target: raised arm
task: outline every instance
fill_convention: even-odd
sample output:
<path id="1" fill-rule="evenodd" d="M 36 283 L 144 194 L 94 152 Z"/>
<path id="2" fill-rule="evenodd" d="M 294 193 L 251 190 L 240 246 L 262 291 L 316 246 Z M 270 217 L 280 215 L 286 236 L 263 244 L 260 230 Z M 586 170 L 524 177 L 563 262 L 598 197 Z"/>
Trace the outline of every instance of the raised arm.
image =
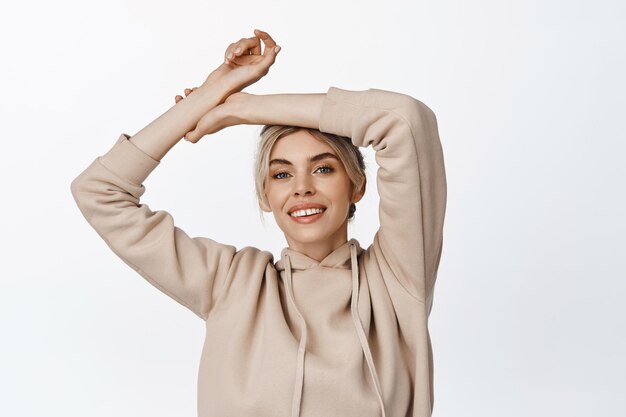
<path id="1" fill-rule="evenodd" d="M 354 145 L 362 147 L 372 146 L 378 166 L 377 185 L 380 200 L 379 207 L 380 226 L 370 249 L 382 265 L 390 270 L 408 291 L 420 300 L 430 305 L 441 253 L 447 189 L 443 155 L 435 114 L 421 101 L 404 94 L 377 89 L 361 91 L 352 91 L 331 87 L 328 92 L 321 111 L 319 128 L 323 131 L 350 137 Z"/>
<path id="2" fill-rule="evenodd" d="M 447 190 L 443 154 L 435 115 L 425 104 L 405 94 L 375 89 L 352 91 L 332 87 L 324 94 L 281 94 L 253 96 L 242 93 L 232 95 L 231 102 L 215 108 L 225 114 L 240 114 L 241 123 L 294 125 L 314 128 L 350 138 L 354 145 L 362 147 L 373 146 L 378 166 L 377 183 L 380 200 L 379 211 L 380 227 L 376 234 L 370 251 L 386 270 L 390 270 L 407 291 L 422 302 L 429 303 L 436 277 L 441 253 Z"/>
<path id="3" fill-rule="evenodd" d="M 71 192 L 84 217 L 116 255 L 157 288 L 191 310 L 205 321 L 215 301 L 221 296 L 222 287 L 231 265 L 238 254 L 234 246 L 222 244 L 205 237 L 191 237 L 174 225 L 174 219 L 166 210 L 154 211 L 139 200 L 146 190 L 142 183 L 159 164 L 162 157 L 197 123 L 201 116 L 224 100 L 225 96 L 261 78 L 274 61 L 275 53 L 266 47 L 266 55 L 256 55 L 222 64 L 194 94 L 179 102 L 132 137 L 123 132 L 109 151 L 98 157 L 71 182 Z M 228 47 L 233 50 L 239 45 L 246 46 L 247 39 Z"/>
<path id="4" fill-rule="evenodd" d="M 220 285 L 225 279 L 236 252 L 235 247 L 219 243 L 207 238 L 192 238 L 175 225 L 172 215 L 164 210 L 154 211 L 139 200 L 145 191 L 143 182 L 159 163 L 132 143 L 127 134 L 121 134 L 114 146 L 105 154 L 96 158 L 85 170 L 72 181 L 71 190 L 76 203 L 86 220 L 117 256 L 154 286 L 205 320 L 219 295 Z"/>
<path id="5" fill-rule="evenodd" d="M 275 41 L 266 32 L 255 30 L 255 36 L 250 38 L 243 38 L 237 42 L 230 45 L 225 51 L 225 62 L 212 72 L 201 86 L 197 88 L 184 99 L 176 99 L 176 104 L 133 136 L 130 141 L 147 154 L 158 161 L 182 138 L 195 129 L 201 118 L 232 95 L 255 82 L 267 74 L 271 65 L 275 62 L 278 51 Z M 265 49 L 261 55 L 260 40 L 265 43 Z M 211 127 L 205 125 L 205 130 Z M 198 138 L 190 142 L 197 142 Z"/>

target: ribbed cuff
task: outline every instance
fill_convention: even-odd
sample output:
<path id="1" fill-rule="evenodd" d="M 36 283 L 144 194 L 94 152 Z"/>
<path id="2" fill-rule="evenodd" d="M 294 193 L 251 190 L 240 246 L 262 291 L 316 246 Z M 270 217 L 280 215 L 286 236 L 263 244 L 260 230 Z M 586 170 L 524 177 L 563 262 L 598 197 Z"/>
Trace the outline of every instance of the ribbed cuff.
<path id="1" fill-rule="evenodd" d="M 154 159 L 135 145 L 129 140 L 130 136 L 124 133 L 122 133 L 112 148 L 106 153 L 98 158 L 99 162 L 111 171 L 121 178 L 126 180 L 133 184 L 140 186 L 154 169 L 158 166 L 160 162 Z"/>
<path id="2" fill-rule="evenodd" d="M 319 124 L 319 130 L 323 132 L 336 134 L 341 136 L 350 137 L 352 133 L 353 124 L 359 114 L 367 104 L 368 98 L 371 94 L 369 90 L 355 91 L 342 89 L 335 87 L 330 87 L 327 92 L 321 110 Z"/>
<path id="3" fill-rule="evenodd" d="M 330 133 L 346 136 L 347 128 L 350 126 L 342 126 L 342 123 L 350 119 L 346 115 L 347 107 L 341 105 L 340 100 L 345 99 L 344 94 L 345 90 L 334 87 L 330 87 L 327 92 L 323 102 L 319 119 L 319 129 L 321 132 Z"/>

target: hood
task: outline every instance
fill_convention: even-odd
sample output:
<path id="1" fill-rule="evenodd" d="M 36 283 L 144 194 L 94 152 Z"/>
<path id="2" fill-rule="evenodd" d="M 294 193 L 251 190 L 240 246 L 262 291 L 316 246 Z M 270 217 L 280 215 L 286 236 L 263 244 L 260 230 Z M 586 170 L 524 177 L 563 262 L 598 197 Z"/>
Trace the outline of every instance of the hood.
<path id="1" fill-rule="evenodd" d="M 307 325 L 295 301 L 292 282 L 294 271 L 303 270 L 318 266 L 351 270 L 352 280 L 351 310 L 353 322 L 368 366 L 382 412 L 382 417 L 386 417 L 381 388 L 367 339 L 358 312 L 359 276 L 358 257 L 363 251 L 356 239 L 351 239 L 326 256 L 323 260 L 318 261 L 288 247 L 281 250 L 281 259 L 274 264 L 284 282 L 288 300 L 296 310 L 300 323 L 301 334 L 298 351 L 296 366 L 296 375 L 292 405 L 291 417 L 298 417 L 300 413 L 300 408 L 302 396 L 307 338 Z"/>
<path id="2" fill-rule="evenodd" d="M 275 264 L 275 268 L 280 272 L 285 270 L 286 258 L 288 255 L 292 271 L 299 270 L 305 270 L 317 266 L 332 268 L 351 269 L 351 251 L 350 247 L 353 243 L 355 245 L 358 257 L 363 250 L 356 239 L 351 239 L 326 256 L 323 260 L 318 261 L 286 246 L 281 252 L 281 258 Z"/>

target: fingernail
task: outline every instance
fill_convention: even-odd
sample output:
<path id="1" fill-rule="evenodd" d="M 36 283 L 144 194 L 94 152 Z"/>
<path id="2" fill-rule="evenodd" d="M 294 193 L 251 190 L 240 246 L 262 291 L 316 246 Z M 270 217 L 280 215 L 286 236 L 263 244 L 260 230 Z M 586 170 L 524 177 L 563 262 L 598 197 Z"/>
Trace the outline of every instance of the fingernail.
<path id="1" fill-rule="evenodd" d="M 275 48 L 275 52 L 278 53 L 281 49 L 281 47 L 280 46 L 276 46 Z"/>
<path id="2" fill-rule="evenodd" d="M 237 49 L 236 47 L 235 53 L 239 53 L 241 50 L 241 49 L 239 46 Z"/>

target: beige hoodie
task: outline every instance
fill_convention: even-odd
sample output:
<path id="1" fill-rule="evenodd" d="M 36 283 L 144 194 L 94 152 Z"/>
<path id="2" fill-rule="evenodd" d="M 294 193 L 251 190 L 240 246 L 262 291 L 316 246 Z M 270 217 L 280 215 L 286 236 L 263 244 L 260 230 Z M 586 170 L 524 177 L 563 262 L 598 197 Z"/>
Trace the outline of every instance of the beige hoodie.
<path id="1" fill-rule="evenodd" d="M 447 188 L 443 156 L 435 115 L 426 105 L 407 95 L 376 89 L 352 91 L 329 87 L 321 112 L 319 130 L 348 137 L 358 147 L 372 146 L 376 153 L 380 227 L 367 250 L 352 238 L 320 262 L 286 247 L 277 263 L 270 252 L 251 247 L 239 248 L 204 237 L 191 237 L 177 227 L 168 211 L 153 211 L 139 199 L 146 190 L 142 183 L 159 164 L 122 135 L 110 150 L 92 162 L 71 184 L 72 193 L 84 217 L 119 257 L 153 285 L 195 313 L 206 322 L 206 336 L 200 360 L 198 383 L 198 417 L 254 416 L 317 417 L 430 416 L 433 408 L 433 362 L 428 322 L 441 251 Z"/>

